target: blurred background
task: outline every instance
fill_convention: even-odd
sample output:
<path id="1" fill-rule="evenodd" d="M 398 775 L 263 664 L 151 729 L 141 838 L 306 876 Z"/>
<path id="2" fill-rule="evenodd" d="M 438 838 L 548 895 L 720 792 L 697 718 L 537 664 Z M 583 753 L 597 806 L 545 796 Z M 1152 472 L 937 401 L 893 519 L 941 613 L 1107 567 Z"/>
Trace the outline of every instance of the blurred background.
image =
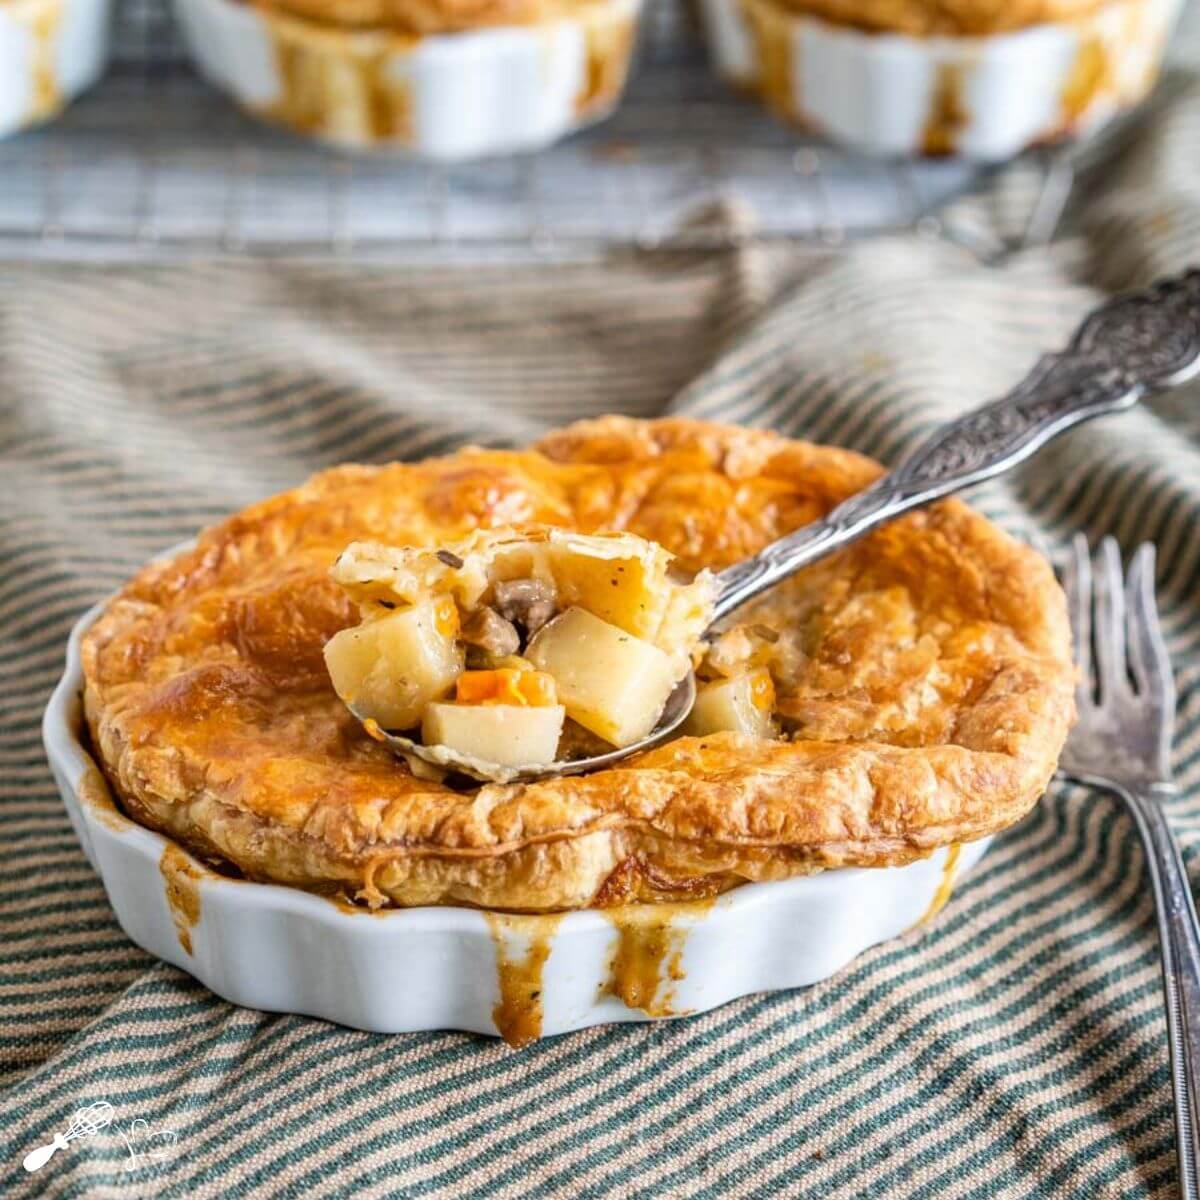
<path id="1" fill-rule="evenodd" d="M 814 240 L 831 246 L 866 234 L 915 228 L 926 235 L 956 237 L 984 260 L 1000 259 L 1014 245 L 1050 238 L 1077 173 L 1100 162 L 1122 138 L 1136 137 L 1140 117 L 1115 121 L 1097 139 L 1025 152 L 1005 186 L 1020 196 L 1008 233 L 955 227 L 939 215 L 948 198 L 994 184 L 997 166 L 950 157 L 867 156 L 810 136 L 765 111 L 744 88 L 733 88 L 711 68 L 700 20 L 673 0 L 649 0 L 625 96 L 610 117 L 553 145 L 468 162 L 407 159 L 384 147 L 365 154 L 346 151 L 255 120 L 196 72 L 176 18 L 163 0 L 116 0 L 109 65 L 102 78 L 53 121 L 0 140 L 0 251 L 21 256 L 142 255 L 237 253 L 300 255 L 575 256 L 616 244 L 654 246 L 668 236 L 716 246 L 741 238 Z M 1196 13 L 1189 11 L 1170 46 L 1163 90 L 1169 90 L 1173 63 L 1196 59 Z M 706 222 L 715 205 L 722 206 L 722 220 Z"/>

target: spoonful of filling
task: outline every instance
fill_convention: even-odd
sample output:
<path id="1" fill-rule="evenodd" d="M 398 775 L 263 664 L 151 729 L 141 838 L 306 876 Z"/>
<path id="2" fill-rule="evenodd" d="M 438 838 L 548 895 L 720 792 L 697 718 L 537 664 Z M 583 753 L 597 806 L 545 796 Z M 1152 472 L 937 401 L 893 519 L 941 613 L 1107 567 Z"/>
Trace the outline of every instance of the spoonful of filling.
<path id="1" fill-rule="evenodd" d="M 548 527 L 477 531 L 458 543 L 432 548 L 401 548 L 355 542 L 336 560 L 332 576 L 359 606 L 362 622 L 333 636 L 324 651 L 334 688 L 371 735 L 404 756 L 417 774 L 457 772 L 499 782 L 596 768 L 633 745 L 651 744 L 660 725 L 668 734 L 693 705 L 700 640 L 711 621 L 715 585 L 709 571 L 686 583 L 671 578 L 672 556 L 661 546 L 627 533 L 584 535 Z"/>

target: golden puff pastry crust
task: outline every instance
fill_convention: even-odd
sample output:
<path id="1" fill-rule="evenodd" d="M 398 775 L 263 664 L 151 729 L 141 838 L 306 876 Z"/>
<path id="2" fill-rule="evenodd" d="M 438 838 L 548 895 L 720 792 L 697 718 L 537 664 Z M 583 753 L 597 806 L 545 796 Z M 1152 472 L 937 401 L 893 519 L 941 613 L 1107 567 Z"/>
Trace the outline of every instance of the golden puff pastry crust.
<path id="1" fill-rule="evenodd" d="M 1070 22 L 1089 15 L 1102 7 L 1108 0 L 780 0 L 786 9 L 819 17 L 837 24 L 878 32 L 895 32 L 916 36 L 983 36 L 1011 31 L 1045 23 Z"/>
<path id="2" fill-rule="evenodd" d="M 791 441 L 771 433 L 675 419 L 645 422 L 611 416 L 573 425 L 520 452 L 472 449 L 421 463 L 338 467 L 204 531 L 193 549 L 146 568 L 109 604 L 83 641 L 86 713 L 97 754 L 130 816 L 245 874 L 380 905 L 465 904 L 512 910 L 549 910 L 713 894 L 747 881 L 776 879 L 829 867 L 897 865 L 1005 827 L 1027 812 L 1048 783 L 1072 718 L 1073 675 L 1064 598 L 1047 563 L 956 500 L 910 515 L 770 591 L 738 617 L 782 630 L 771 651 L 786 740 L 766 741 L 731 733 L 683 738 L 603 773 L 524 785 L 487 785 L 468 792 L 417 778 L 358 727 L 333 692 L 321 658 L 324 641 L 359 617 L 329 567 L 352 540 L 431 545 L 483 528 L 540 522 L 584 531 L 628 530 L 661 543 L 691 569 L 720 568 L 824 513 L 877 476 L 877 465 L 849 451 Z"/>
<path id="3" fill-rule="evenodd" d="M 519 26 L 585 18 L 588 13 L 602 8 L 606 0 L 255 0 L 256 6 L 268 11 L 285 13 L 313 23 L 311 36 L 316 37 L 343 30 L 387 30 L 400 35 L 427 36 L 502 26 Z"/>

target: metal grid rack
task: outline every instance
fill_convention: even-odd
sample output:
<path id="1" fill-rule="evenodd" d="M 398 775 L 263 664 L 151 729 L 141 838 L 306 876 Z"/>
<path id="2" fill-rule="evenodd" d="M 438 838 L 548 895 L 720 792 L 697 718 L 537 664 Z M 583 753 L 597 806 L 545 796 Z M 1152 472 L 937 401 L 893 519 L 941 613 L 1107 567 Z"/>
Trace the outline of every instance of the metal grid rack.
<path id="1" fill-rule="evenodd" d="M 971 168 L 958 162 L 883 164 L 804 140 L 712 76 L 699 39 L 673 0 L 654 0 L 648 12 L 638 64 L 623 104 L 610 120 L 540 154 L 447 167 L 382 155 L 351 155 L 252 122 L 192 73 L 164 0 L 127 0 L 119 10 L 113 64 L 105 80 L 54 124 L 0 143 L 0 242 L 10 252 L 136 254 L 236 252 L 312 254 L 516 251 L 573 254 L 616 243 L 652 245 L 677 235 L 684 218 L 734 196 L 753 216 L 749 234 L 736 223 L 691 224 L 683 240 L 706 246 L 739 237 L 813 239 L 833 245 L 858 234 L 915 227 L 942 232 L 934 212 L 978 178 Z M 1038 236 L 1061 208 L 1070 173 L 1046 159 L 1029 236 Z"/>

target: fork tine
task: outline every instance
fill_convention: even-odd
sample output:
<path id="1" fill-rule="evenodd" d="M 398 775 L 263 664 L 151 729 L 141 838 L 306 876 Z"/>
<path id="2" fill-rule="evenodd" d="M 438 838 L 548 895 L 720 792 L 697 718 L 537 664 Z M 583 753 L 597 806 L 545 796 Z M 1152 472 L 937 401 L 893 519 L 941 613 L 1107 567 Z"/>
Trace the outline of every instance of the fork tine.
<path id="1" fill-rule="evenodd" d="M 1130 691 L 1126 666 L 1124 582 L 1120 552 L 1114 539 L 1107 537 L 1102 540 L 1096 559 L 1093 579 L 1094 593 L 1093 636 L 1100 701 Z"/>
<path id="2" fill-rule="evenodd" d="M 1145 542 L 1138 550 L 1131 564 L 1127 591 L 1129 652 L 1140 691 L 1161 704 L 1169 725 L 1174 713 L 1174 683 L 1167 650 L 1158 617 L 1154 591 L 1155 565 L 1155 546 Z"/>
<path id="3" fill-rule="evenodd" d="M 1149 688 L 1149 672 L 1151 665 L 1145 633 L 1145 626 L 1139 618 L 1138 608 L 1140 600 L 1139 594 L 1144 586 L 1143 577 L 1148 570 L 1153 581 L 1154 546 L 1150 543 L 1142 543 L 1135 552 L 1128 570 L 1126 580 L 1126 601 L 1127 623 L 1126 636 L 1131 674 L 1139 696 L 1145 696 Z"/>
<path id="4" fill-rule="evenodd" d="M 1086 538 L 1081 532 L 1072 538 L 1071 553 L 1064 570 L 1064 584 L 1068 599 L 1069 611 L 1074 643 L 1074 657 L 1079 673 L 1076 691 L 1079 708 L 1093 704 L 1093 677 L 1091 643 L 1091 620 L 1092 592 L 1090 552 Z"/>

